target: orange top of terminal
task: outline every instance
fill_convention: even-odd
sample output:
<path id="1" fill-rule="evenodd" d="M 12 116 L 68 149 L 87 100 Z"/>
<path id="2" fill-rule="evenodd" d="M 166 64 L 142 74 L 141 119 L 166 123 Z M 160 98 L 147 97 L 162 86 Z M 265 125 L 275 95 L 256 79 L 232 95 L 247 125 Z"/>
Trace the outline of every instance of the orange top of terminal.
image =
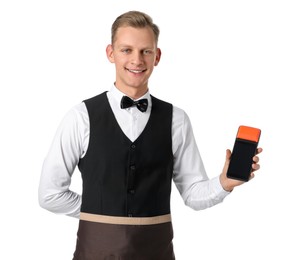
<path id="1" fill-rule="evenodd" d="M 258 142 L 260 136 L 261 130 L 257 128 L 247 126 L 243 126 L 243 125 L 239 127 L 238 132 L 236 137 L 240 139 L 243 139 L 251 141 Z"/>

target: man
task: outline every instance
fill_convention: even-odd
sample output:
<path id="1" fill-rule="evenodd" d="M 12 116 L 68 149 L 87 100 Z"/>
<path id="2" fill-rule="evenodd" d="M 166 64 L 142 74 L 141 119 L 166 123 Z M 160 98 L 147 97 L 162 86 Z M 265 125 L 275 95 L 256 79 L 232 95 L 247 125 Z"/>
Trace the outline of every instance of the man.
<path id="1" fill-rule="evenodd" d="M 148 15 L 141 12 L 132 11 L 123 14 L 116 19 L 112 26 L 112 44 L 108 45 L 106 51 L 109 61 L 115 64 L 116 72 L 115 82 L 110 90 L 87 100 L 74 107 L 66 116 L 58 129 L 50 150 L 44 162 L 39 189 L 39 200 L 41 206 L 51 211 L 80 218 L 77 243 L 73 260 L 110 259 L 137 260 L 169 260 L 175 259 L 172 242 L 173 234 L 171 222 L 170 205 L 171 183 L 173 179 L 186 205 L 197 210 L 205 209 L 219 203 L 237 186 L 244 182 L 226 178 L 226 174 L 230 160 L 231 152 L 227 150 L 225 163 L 221 175 L 209 180 L 206 174 L 194 137 L 189 118 L 184 111 L 150 95 L 148 85 L 148 81 L 154 68 L 160 62 L 161 52 L 157 45 L 159 33 L 159 29 Z M 69 189 L 72 173 L 77 165 L 82 174 L 83 184 L 82 197 Z M 253 172 L 259 169 L 258 156 L 254 156 Z M 260 147 L 256 153 L 262 152 Z"/>

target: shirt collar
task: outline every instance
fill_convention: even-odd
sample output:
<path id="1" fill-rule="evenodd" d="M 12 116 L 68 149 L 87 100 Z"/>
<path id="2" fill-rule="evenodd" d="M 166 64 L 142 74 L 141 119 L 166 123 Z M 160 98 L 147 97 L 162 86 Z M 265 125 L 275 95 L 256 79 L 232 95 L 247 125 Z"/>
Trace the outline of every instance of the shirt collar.
<path id="1" fill-rule="evenodd" d="M 112 95 L 112 96 L 115 100 L 119 107 L 120 107 L 120 103 L 123 96 L 125 96 L 125 94 L 118 89 L 115 85 L 114 83 L 109 91 L 109 94 Z M 144 95 L 137 99 L 135 100 L 139 100 L 145 98 L 148 100 L 148 106 L 147 110 L 149 110 L 150 109 L 152 105 L 151 98 L 149 90 L 144 94 Z"/>

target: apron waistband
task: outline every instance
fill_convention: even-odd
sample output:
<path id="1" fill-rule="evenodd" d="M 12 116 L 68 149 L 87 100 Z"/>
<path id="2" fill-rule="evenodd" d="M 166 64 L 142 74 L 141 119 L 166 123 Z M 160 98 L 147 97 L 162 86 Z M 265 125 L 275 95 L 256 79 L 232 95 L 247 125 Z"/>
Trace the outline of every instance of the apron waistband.
<path id="1" fill-rule="evenodd" d="M 80 220 L 90 221 L 93 222 L 109 224 L 128 225 L 151 225 L 164 223 L 171 222 L 171 214 L 157 216 L 151 217 L 120 217 L 114 216 L 100 215 L 82 212 L 80 214 Z"/>

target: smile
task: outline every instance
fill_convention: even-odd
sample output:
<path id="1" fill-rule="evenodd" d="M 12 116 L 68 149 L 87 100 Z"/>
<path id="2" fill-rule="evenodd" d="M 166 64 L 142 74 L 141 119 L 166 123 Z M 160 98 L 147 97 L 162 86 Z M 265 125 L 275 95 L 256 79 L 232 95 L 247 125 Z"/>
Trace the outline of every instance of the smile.
<path id="1" fill-rule="evenodd" d="M 127 68 L 125 69 L 132 73 L 138 74 L 146 71 L 146 69 L 142 70 L 137 70 L 127 69 Z"/>

